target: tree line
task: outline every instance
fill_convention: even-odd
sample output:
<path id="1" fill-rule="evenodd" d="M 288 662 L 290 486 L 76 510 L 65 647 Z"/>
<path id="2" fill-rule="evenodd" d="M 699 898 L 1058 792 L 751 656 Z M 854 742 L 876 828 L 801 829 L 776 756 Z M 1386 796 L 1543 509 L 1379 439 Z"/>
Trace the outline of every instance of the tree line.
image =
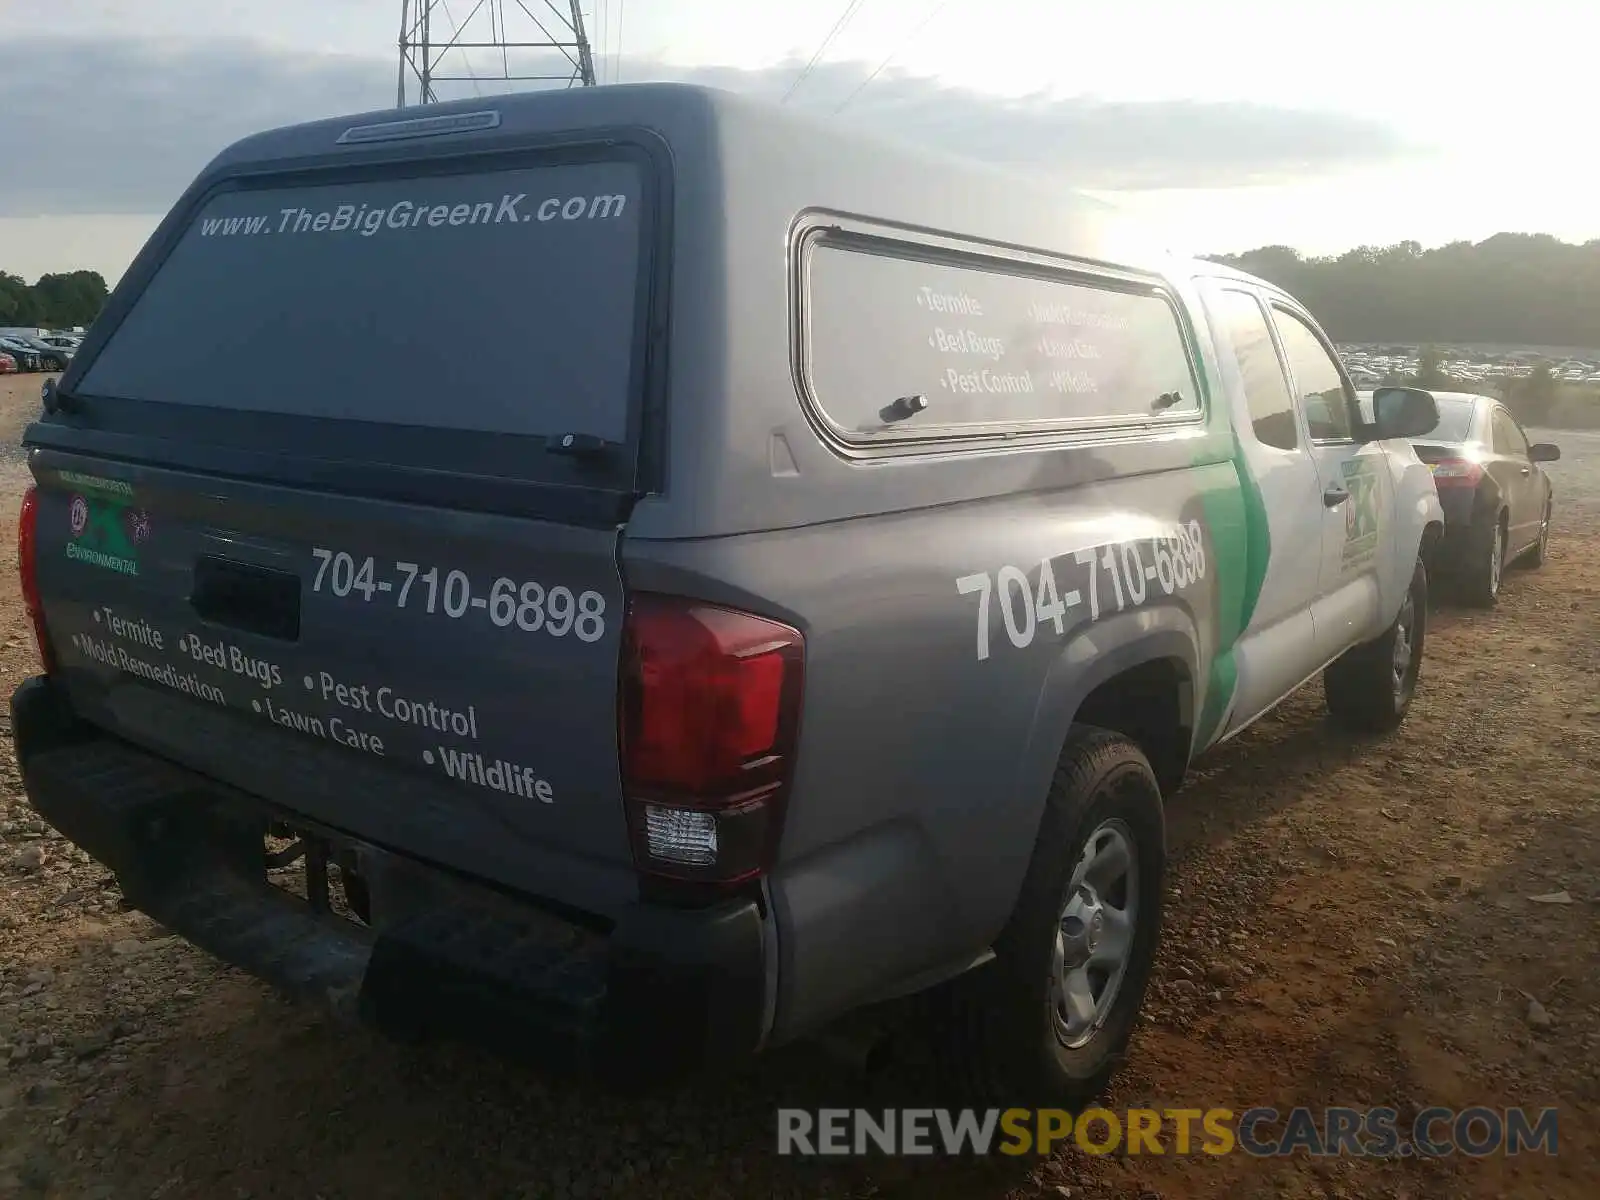
<path id="1" fill-rule="evenodd" d="M 1361 246 L 1334 257 L 1305 257 L 1288 246 L 1267 246 L 1234 255 L 1213 256 L 1213 260 L 1248 272 L 1284 288 L 1306 305 L 1335 341 L 1347 343 L 1453 344 L 1466 343 L 1589 348 L 1600 350 L 1600 238 L 1574 245 L 1545 234 L 1499 233 L 1479 243 L 1461 241 L 1426 250 L 1415 240 L 1387 246 Z"/>
<path id="2" fill-rule="evenodd" d="M 90 325 L 100 311 L 108 295 L 106 282 L 99 272 L 80 270 L 59 274 L 44 274 L 31 286 L 21 277 L 0 271 L 0 326 L 67 328 Z"/>

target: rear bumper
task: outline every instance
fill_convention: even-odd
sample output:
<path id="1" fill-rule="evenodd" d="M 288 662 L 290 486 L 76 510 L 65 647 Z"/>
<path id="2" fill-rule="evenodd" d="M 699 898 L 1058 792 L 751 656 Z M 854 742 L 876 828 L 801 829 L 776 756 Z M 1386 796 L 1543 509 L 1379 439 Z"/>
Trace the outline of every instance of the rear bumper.
<path id="1" fill-rule="evenodd" d="M 608 926 L 555 914 L 546 908 L 330 831 L 308 830 L 355 857 L 372 894 L 373 926 L 314 909 L 266 879 L 263 834 L 278 814 L 267 805 L 82 724 L 46 678 L 34 678 L 19 686 L 11 701 L 13 736 L 26 791 L 35 809 L 60 832 L 114 872 L 129 903 L 196 945 L 295 997 L 320 1003 L 338 1015 L 401 1036 L 451 1036 L 553 1066 L 595 1073 L 617 1083 L 674 1077 L 706 1065 L 740 1059 L 760 1047 L 767 1013 L 767 948 L 760 911 L 749 899 L 698 910 L 635 903 Z"/>

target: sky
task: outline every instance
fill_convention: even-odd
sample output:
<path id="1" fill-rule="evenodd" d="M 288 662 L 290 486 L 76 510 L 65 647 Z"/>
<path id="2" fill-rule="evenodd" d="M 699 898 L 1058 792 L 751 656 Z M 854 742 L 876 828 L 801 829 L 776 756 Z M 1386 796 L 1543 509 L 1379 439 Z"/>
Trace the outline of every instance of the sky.
<path id="1" fill-rule="evenodd" d="M 1550 233 L 1572 242 L 1600 237 L 1590 79 L 1577 52 L 1600 34 L 1600 7 L 1567 0 L 1524 0 L 1491 16 L 1434 0 L 1354 0 L 1316 8 L 1266 0 L 808 0 L 581 0 L 603 83 L 666 79 L 704 82 L 765 96 L 843 124 L 1049 176 L 1117 203 L 1148 219 L 1173 246 L 1204 254 L 1286 243 L 1312 255 L 1415 238 L 1427 246 L 1510 231 Z M 0 269 L 22 275 L 89 267 L 115 280 L 193 175 L 229 141 L 266 127 L 395 104 L 400 0 L 0 0 L 0 109 L 6 130 L 0 179 Z M 455 24 L 486 36 L 490 0 L 448 0 L 434 9 L 435 39 Z M 454 52 L 442 69 L 479 75 L 489 93 L 497 64 L 487 51 Z M 503 0 L 513 36 L 532 29 L 517 0 Z M 440 87 L 446 98 L 474 93 L 466 83 Z M 532 13 L 549 13 L 549 0 L 520 0 Z"/>

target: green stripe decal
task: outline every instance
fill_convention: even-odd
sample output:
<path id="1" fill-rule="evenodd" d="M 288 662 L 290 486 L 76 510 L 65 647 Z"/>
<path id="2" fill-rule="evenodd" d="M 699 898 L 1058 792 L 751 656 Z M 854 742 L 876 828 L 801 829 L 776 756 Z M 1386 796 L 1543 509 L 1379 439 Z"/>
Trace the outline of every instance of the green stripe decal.
<path id="1" fill-rule="evenodd" d="M 1216 595 L 1216 637 L 1207 678 L 1204 704 L 1198 722 L 1196 747 L 1205 748 L 1216 740 L 1233 698 L 1237 675 L 1234 651 L 1239 638 L 1251 619 L 1265 581 L 1271 550 L 1270 531 L 1263 497 L 1236 438 L 1232 463 L 1236 486 L 1206 491 L 1201 498 L 1205 524 L 1210 532 L 1215 563 Z"/>

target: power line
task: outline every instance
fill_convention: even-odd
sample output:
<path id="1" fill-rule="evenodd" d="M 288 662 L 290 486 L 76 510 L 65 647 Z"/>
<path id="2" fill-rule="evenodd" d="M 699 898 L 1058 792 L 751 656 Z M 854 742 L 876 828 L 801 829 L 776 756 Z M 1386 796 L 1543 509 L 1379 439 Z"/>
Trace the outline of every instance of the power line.
<path id="1" fill-rule="evenodd" d="M 815 52 L 781 99 L 780 104 L 786 104 L 799 87 L 812 72 L 825 51 L 846 25 L 850 22 L 866 0 L 849 0 L 845 8 Z"/>
<path id="2" fill-rule="evenodd" d="M 616 41 L 614 51 L 614 64 L 612 74 L 612 83 L 620 83 L 624 24 L 626 7 L 626 0 L 618 0 L 617 27 Z"/>
<path id="3" fill-rule="evenodd" d="M 834 110 L 835 115 L 839 114 L 886 69 L 894 58 L 920 35 L 926 27 L 932 23 L 948 5 L 951 0 L 941 0 L 909 34 L 893 47 L 890 52 L 878 65 Z"/>
<path id="4" fill-rule="evenodd" d="M 508 48 L 505 43 L 509 40 L 505 33 L 505 18 L 503 0 L 493 0 L 490 11 L 491 23 L 491 37 L 500 44 L 502 59 L 503 75 L 510 76 Z M 498 29 L 496 23 L 496 16 L 498 16 Z"/>
<path id="5" fill-rule="evenodd" d="M 478 96 L 482 94 L 476 75 L 472 68 L 469 58 L 464 47 L 460 47 L 458 51 L 472 83 L 474 94 Z M 461 30 L 455 21 L 450 11 L 447 0 L 441 0 L 441 7 L 452 30 L 451 46 L 461 38 Z M 479 3 L 468 16 L 469 22 L 476 14 L 478 9 L 482 7 L 482 0 Z"/>

